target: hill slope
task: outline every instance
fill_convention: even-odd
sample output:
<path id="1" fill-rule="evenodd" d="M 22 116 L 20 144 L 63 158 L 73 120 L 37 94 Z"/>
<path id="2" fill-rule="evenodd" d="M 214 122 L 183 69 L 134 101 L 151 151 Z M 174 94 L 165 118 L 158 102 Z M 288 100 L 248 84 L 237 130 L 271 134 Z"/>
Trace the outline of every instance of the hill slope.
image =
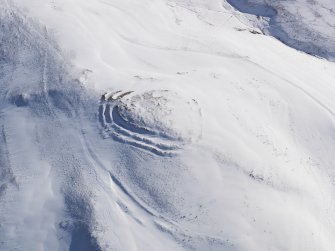
<path id="1" fill-rule="evenodd" d="M 334 188 L 335 112 L 335 64 L 295 50 L 273 38 L 259 33 L 257 27 L 250 26 L 251 17 L 240 14 L 220 1 L 113 0 L 1 1 L 0 55 L 0 110 L 0 250 L 228 250 L 244 251 L 265 250 L 332 250 L 335 246 Z"/>
<path id="2" fill-rule="evenodd" d="M 335 8 L 333 1 L 327 0 L 303 0 L 287 1 L 265 0 L 227 0 L 227 2 L 240 11 L 252 15 L 247 17 L 253 24 L 259 27 L 266 33 L 272 35 L 292 47 L 306 52 L 310 54 L 326 58 L 333 61 L 335 60 Z"/>

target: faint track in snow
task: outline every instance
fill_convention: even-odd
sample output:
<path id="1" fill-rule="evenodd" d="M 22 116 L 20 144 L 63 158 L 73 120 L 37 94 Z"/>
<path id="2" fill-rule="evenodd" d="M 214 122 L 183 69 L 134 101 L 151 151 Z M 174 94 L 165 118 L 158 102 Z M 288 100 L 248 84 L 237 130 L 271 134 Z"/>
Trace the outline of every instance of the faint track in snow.
<path id="1" fill-rule="evenodd" d="M 0 110 L 5 114 L 5 118 L 0 118 L 0 190 L 10 183 L 17 187 L 15 176 L 20 177 L 20 191 L 12 191 L 2 197 L 4 205 L 8 204 L 8 208 L 2 208 L 2 214 L 11 216 L 0 224 L 4 233 L 11 235 L 11 239 L 0 240 L 0 248 L 10 246 L 22 248 L 22 244 L 30 244 L 24 249 L 33 250 L 41 248 L 48 248 L 49 242 L 42 238 L 35 241 L 26 242 L 25 238 L 29 237 L 25 224 L 17 223 L 23 219 L 28 221 L 35 227 L 35 215 L 25 213 L 25 209 L 33 206 L 35 214 L 49 222 L 41 224 L 46 235 L 52 235 L 61 242 L 60 238 L 67 238 L 65 245 L 70 245 L 70 250 L 77 250 L 80 245 L 84 246 L 91 250 L 100 250 L 92 233 L 94 223 L 94 213 L 89 194 L 91 188 L 84 181 L 84 173 L 93 178 L 94 166 L 85 158 L 80 141 L 80 133 L 77 129 L 74 120 L 78 108 L 82 109 L 80 100 L 84 96 L 70 72 L 65 58 L 58 49 L 54 41 L 48 34 L 45 28 L 26 17 L 9 2 L 0 0 L 0 3 L 4 2 L 5 9 L 0 11 L 1 28 L 0 33 L 0 67 L 5 70 L 0 73 L 0 93 L 2 98 Z M 44 210 L 45 205 L 51 201 L 57 203 L 56 209 Z M 12 199 L 31 192 L 31 198 L 14 201 Z M 46 191 L 41 191 L 41 198 L 36 190 L 45 190 L 35 187 L 45 181 Z M 8 140 L 6 130 L 7 125 L 11 133 L 9 138 L 10 142 L 9 148 L 7 144 Z M 12 135 L 12 131 L 20 129 L 24 132 Z M 32 234 L 38 234 L 36 229 L 31 229 Z M 23 212 L 16 216 L 14 212 Z M 6 123 L 7 115 L 10 122 Z M 9 233 L 13 227 L 13 234 Z M 14 175 L 11 169 L 15 170 Z"/>
<path id="2" fill-rule="evenodd" d="M 315 103 L 332 116 L 335 121 L 335 112 L 330 108 L 322 102 L 317 98 L 307 91 L 300 86 L 294 83 L 286 78 L 281 76 L 273 71 L 255 62 L 250 60 L 245 60 L 248 62 L 258 67 L 271 74 L 277 78 L 289 84 L 289 85 L 305 95 L 307 97 Z"/>
<path id="3" fill-rule="evenodd" d="M 157 212 L 153 209 L 150 208 L 135 195 L 125 186 L 122 183 L 122 182 L 111 173 L 110 174 L 112 184 L 116 186 L 117 188 L 126 198 L 121 199 L 123 195 L 119 194 L 122 203 L 116 202 L 122 207 L 126 207 L 127 209 L 125 213 L 129 214 L 133 218 L 140 224 L 143 224 L 141 219 L 137 216 L 136 208 L 130 207 L 132 209 L 128 209 L 127 205 L 131 205 L 132 204 L 139 209 L 144 212 L 148 216 L 145 216 L 147 223 L 150 222 L 158 230 L 174 239 L 179 245 L 190 248 L 192 250 L 194 250 L 194 245 L 191 244 L 190 241 L 195 239 L 197 241 L 207 242 L 210 247 L 214 243 L 222 247 L 233 246 L 228 240 L 221 239 L 223 238 L 216 236 L 205 235 L 200 232 L 188 229 L 179 224 L 177 221 Z"/>
<path id="4" fill-rule="evenodd" d="M 221 51 L 214 51 L 198 50 L 187 47 L 183 47 L 177 48 L 170 47 L 160 46 L 139 41 L 136 41 L 132 39 L 119 34 L 120 37 L 126 42 L 133 45 L 142 47 L 150 49 L 162 51 L 166 51 L 180 53 L 193 53 L 202 55 L 206 55 L 216 57 L 220 57 L 234 59 L 243 59 L 244 57 L 236 53 L 225 53 Z M 189 38 L 187 38 L 190 42 L 190 44 L 197 42 L 198 43 L 196 40 L 193 40 Z M 198 47 L 202 48 L 205 44 L 199 44 L 202 45 Z"/>
<path id="5" fill-rule="evenodd" d="M 120 181 L 111 173 L 109 173 L 112 181 L 128 198 L 140 208 L 145 211 L 145 212 L 151 216 L 155 216 L 157 215 L 152 212 L 146 207 L 137 199 L 131 194 L 130 193 Z"/>

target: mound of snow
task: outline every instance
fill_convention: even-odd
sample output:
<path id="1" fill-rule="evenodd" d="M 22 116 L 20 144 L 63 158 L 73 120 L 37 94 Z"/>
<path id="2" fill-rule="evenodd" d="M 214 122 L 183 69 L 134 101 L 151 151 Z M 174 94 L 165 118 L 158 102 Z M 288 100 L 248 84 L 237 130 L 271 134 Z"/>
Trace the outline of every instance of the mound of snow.
<path id="1" fill-rule="evenodd" d="M 177 140 L 179 139 L 185 141 L 193 141 L 199 138 L 201 129 L 201 121 L 199 108 L 195 100 L 188 100 L 174 92 L 164 90 L 166 91 L 148 91 L 144 93 L 125 97 L 126 98 L 120 100 L 120 104 L 118 105 L 120 114 L 124 119 L 130 123 L 143 127 L 154 134 L 159 136 L 171 138 Z"/>
<path id="2" fill-rule="evenodd" d="M 141 93 L 133 92 L 120 92 L 104 95 L 99 110 L 99 115 L 100 121 L 110 135 L 118 140 L 146 149 L 158 154 L 164 155 L 171 154 L 173 150 L 179 149 L 185 144 L 197 141 L 200 137 L 201 133 L 201 113 L 197 103 L 193 98 L 189 100 L 179 95 L 175 92 L 166 90 L 156 90 L 152 91 L 146 91 Z"/>

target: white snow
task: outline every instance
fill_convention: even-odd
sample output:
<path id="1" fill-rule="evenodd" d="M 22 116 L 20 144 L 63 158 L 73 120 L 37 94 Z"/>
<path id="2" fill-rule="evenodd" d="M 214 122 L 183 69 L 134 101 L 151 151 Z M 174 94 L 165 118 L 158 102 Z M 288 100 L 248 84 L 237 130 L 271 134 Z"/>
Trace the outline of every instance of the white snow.
<path id="1" fill-rule="evenodd" d="M 259 33 L 262 26 L 252 27 L 255 17 L 239 13 L 226 3 L 218 0 L 141 0 L 44 0 L 14 1 L 0 0 L 0 197 L 0 250 L 210 250 L 229 251 L 282 250 L 326 251 L 335 249 L 334 153 L 335 149 L 335 64 L 289 47 L 276 39 Z M 313 6 L 322 14 L 324 9 L 315 7 L 321 5 L 332 8 L 332 1 L 321 0 Z M 299 12 L 307 15 L 311 9 L 304 1 L 295 1 L 301 8 Z M 306 27 L 331 35 L 330 30 L 312 27 L 307 22 Z"/>
<path id="2" fill-rule="evenodd" d="M 228 0 L 226 1 L 238 10 L 245 13 L 252 14 L 245 16 L 247 20 L 264 31 L 265 33 L 273 35 L 288 45 L 313 55 L 319 56 L 335 61 L 335 29 L 335 5 L 333 1 L 327 0 L 301 0 L 287 1 L 265 0 Z M 237 11 L 234 15 L 241 16 Z"/>

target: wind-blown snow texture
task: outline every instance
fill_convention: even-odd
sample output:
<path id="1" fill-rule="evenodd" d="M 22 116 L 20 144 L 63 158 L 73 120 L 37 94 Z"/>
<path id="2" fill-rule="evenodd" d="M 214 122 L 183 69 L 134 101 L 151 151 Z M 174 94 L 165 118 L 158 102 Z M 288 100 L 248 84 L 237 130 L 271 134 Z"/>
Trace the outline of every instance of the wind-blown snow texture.
<path id="1" fill-rule="evenodd" d="M 288 6 L 297 6 L 302 17 L 308 16 L 312 2 L 267 1 L 266 7 L 260 0 L 254 7 L 244 1 L 194 0 L 190 1 L 158 0 L 44 0 L 14 1 L 0 0 L 0 250 L 174 250 L 253 251 L 257 250 L 318 251 L 335 249 L 335 169 L 335 100 L 335 66 L 332 62 L 303 53 L 293 48 L 333 59 L 332 40 L 322 39 L 317 34 L 333 37 L 330 28 L 333 16 L 324 14 L 333 7 L 327 0 L 314 2 L 314 13 L 322 13 L 323 21 L 318 18 L 319 27 L 314 27 L 301 17 L 291 24 L 276 21 L 286 17 L 289 22 L 294 14 Z M 318 37 L 306 47 L 306 30 Z M 292 48 L 269 36 L 261 34 L 260 29 L 281 39 Z"/>

